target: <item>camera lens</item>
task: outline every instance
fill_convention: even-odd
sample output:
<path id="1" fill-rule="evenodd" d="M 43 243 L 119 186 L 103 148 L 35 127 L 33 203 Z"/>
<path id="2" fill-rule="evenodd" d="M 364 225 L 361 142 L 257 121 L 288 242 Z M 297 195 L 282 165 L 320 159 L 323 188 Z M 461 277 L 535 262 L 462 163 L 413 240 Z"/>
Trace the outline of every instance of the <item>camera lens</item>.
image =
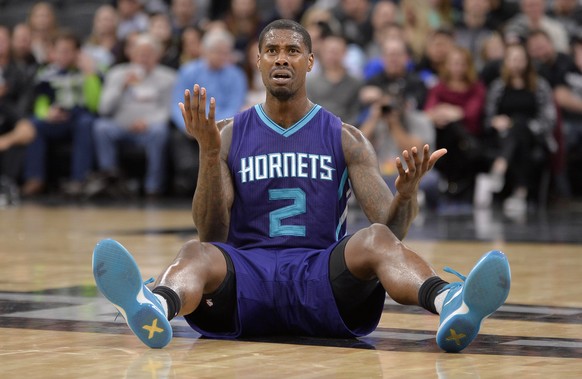
<path id="1" fill-rule="evenodd" d="M 392 110 L 393 109 L 391 104 L 383 104 L 381 107 L 381 112 L 385 114 L 388 113 L 390 113 Z"/>

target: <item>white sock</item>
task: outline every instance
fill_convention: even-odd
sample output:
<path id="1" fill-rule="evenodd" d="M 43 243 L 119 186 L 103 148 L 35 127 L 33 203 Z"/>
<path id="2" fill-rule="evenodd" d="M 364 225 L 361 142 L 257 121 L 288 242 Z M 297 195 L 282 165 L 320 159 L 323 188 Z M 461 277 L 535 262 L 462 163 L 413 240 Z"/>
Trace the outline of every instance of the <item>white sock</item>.
<path id="1" fill-rule="evenodd" d="M 441 314 L 445 298 L 446 298 L 446 296 L 450 290 L 448 289 L 444 291 L 437 295 L 434 301 L 434 305 L 436 310 L 438 314 Z"/>
<path id="2" fill-rule="evenodd" d="M 167 319 L 168 315 L 168 308 L 167 301 L 163 296 L 154 293 L 154 294 L 158 300 L 159 300 L 162 305 L 163 311 Z"/>

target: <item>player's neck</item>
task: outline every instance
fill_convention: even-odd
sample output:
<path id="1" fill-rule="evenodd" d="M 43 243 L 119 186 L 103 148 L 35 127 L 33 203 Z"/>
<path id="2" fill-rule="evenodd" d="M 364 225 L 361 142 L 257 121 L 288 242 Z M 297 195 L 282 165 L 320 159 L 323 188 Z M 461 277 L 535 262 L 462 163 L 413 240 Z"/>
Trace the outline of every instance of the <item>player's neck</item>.
<path id="1" fill-rule="evenodd" d="M 302 97 L 298 99 L 291 99 L 284 101 L 279 100 L 275 98 L 270 98 L 268 97 L 266 102 L 262 105 L 265 112 L 269 117 L 273 121 L 283 128 L 288 128 L 293 125 L 304 117 L 314 105 L 307 97 Z"/>

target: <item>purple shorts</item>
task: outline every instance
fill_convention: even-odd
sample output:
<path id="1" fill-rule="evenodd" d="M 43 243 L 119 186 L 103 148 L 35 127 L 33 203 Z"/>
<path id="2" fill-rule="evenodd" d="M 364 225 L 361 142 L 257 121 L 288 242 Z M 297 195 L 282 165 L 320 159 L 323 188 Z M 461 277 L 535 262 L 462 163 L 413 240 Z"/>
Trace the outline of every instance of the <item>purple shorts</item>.
<path id="1" fill-rule="evenodd" d="M 277 335 L 296 335 L 341 338 L 349 338 L 367 335 L 375 329 L 381 317 L 385 296 L 385 291 L 375 291 L 371 300 L 362 312 L 366 314 L 361 324 L 354 330 L 347 327 L 341 317 L 333 294 L 329 278 L 329 263 L 330 255 L 339 242 L 324 250 L 289 249 L 285 250 L 238 249 L 224 243 L 214 243 L 232 259 L 236 281 L 237 303 L 236 327 L 233 332 L 223 333 L 206 331 L 189 321 L 190 325 L 204 336 L 216 338 L 234 338 L 246 336 Z"/>

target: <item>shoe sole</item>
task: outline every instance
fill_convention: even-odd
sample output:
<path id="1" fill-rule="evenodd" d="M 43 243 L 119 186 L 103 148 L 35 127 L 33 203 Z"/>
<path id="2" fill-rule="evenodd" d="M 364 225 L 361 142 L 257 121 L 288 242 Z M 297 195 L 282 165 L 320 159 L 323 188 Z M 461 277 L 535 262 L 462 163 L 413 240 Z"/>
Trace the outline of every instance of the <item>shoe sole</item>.
<path id="1" fill-rule="evenodd" d="M 448 352 L 459 352 L 469 345 L 477 335 L 484 319 L 497 310 L 506 301 L 510 287 L 510 270 L 506 256 L 498 251 L 492 251 L 481 258 L 465 281 L 463 289 L 463 302 L 461 306 L 444 320 L 437 332 L 437 343 L 444 350 Z"/>
<path id="2" fill-rule="evenodd" d="M 122 245 L 113 240 L 107 239 L 99 242 L 94 249 L 93 258 L 93 274 L 98 288 L 101 292 L 121 313 L 132 331 L 143 343 L 152 348 L 162 348 L 172 340 L 172 328 L 166 317 L 144 294 L 144 287 L 140 271 L 132 256 Z"/>

